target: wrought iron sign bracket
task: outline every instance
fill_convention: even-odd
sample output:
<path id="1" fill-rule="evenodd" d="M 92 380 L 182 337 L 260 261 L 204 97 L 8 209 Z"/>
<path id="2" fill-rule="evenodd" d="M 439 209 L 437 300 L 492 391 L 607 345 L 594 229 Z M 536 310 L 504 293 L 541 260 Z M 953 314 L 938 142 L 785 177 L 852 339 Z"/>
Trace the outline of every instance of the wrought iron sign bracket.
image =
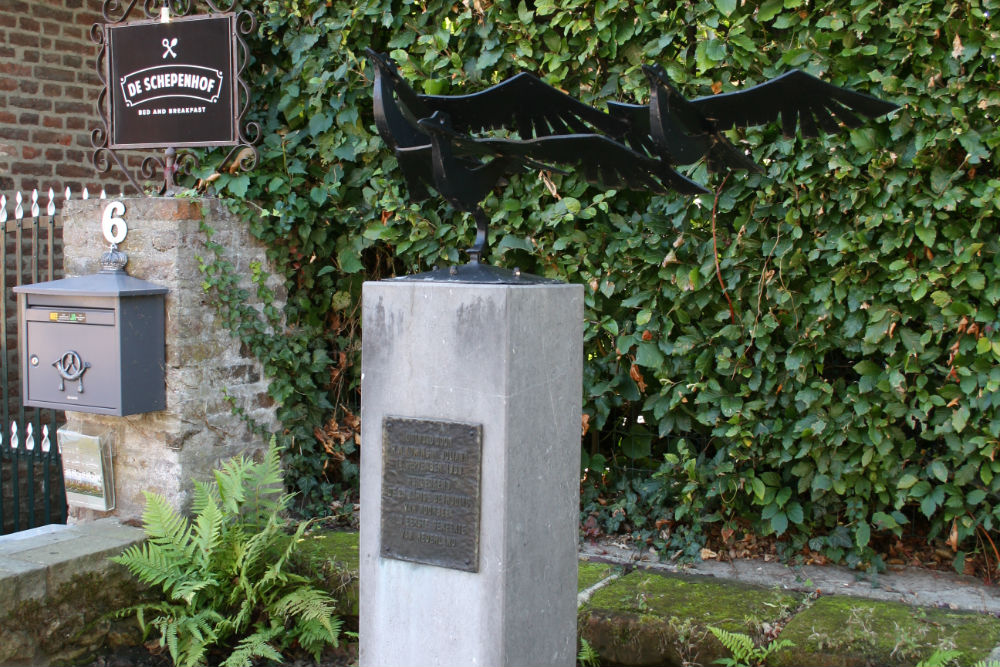
<path id="1" fill-rule="evenodd" d="M 244 37 L 255 30 L 257 23 L 253 13 L 239 7 L 239 0 L 104 0 L 102 8 L 103 21 L 92 25 L 91 40 L 98 45 L 97 70 L 103 86 L 96 105 L 101 123 L 91 132 L 93 166 L 102 175 L 117 167 L 135 190 L 144 195 L 173 195 L 182 191 L 200 162 L 190 148 L 231 146 L 219 165 L 248 172 L 256 166 L 258 155 L 255 146 L 262 132 L 258 123 L 245 121 L 251 94 L 243 77 L 250 55 Z M 146 155 L 137 170 L 119 151 L 164 149 L 163 155 Z M 197 14 L 193 11 L 198 2 L 206 5 L 208 13 Z"/>

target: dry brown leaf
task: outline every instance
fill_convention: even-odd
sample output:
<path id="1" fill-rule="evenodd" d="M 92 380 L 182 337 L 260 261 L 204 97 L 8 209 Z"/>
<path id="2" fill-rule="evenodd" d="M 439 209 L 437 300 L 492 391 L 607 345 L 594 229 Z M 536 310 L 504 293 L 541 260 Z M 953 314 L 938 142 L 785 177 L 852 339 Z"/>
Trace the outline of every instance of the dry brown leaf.
<path id="1" fill-rule="evenodd" d="M 632 363 L 630 370 L 630 376 L 636 383 L 639 389 L 640 393 L 645 393 L 647 386 L 641 373 L 637 365 Z"/>
<path id="2" fill-rule="evenodd" d="M 197 191 L 202 192 L 206 189 L 207 185 L 217 180 L 220 176 L 220 172 L 215 172 L 203 179 L 199 179 L 196 183 L 195 188 Z"/>
<path id="3" fill-rule="evenodd" d="M 539 178 L 550 193 L 557 201 L 562 199 L 561 198 L 554 183 L 551 179 L 550 173 L 542 169 L 539 173 Z"/>
<path id="4" fill-rule="evenodd" d="M 246 159 L 252 157 L 254 154 L 254 149 L 250 147 L 245 147 L 238 152 L 233 161 L 228 168 L 228 172 L 231 174 L 235 174 L 239 171 L 241 162 Z"/>

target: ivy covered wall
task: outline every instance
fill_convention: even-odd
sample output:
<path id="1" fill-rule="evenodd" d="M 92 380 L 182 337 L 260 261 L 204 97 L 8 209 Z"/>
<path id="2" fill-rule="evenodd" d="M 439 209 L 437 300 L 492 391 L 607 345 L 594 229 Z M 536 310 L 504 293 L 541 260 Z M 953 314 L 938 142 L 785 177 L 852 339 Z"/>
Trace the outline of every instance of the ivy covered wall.
<path id="1" fill-rule="evenodd" d="M 1000 266 L 997 217 L 1000 98 L 996 0 L 717 0 L 713 1 L 547 0 L 517 4 L 484 0 L 249 0 L 262 21 L 251 70 L 255 117 L 264 127 L 260 166 L 251 174 L 223 174 L 215 186 L 238 199 L 254 234 L 266 241 L 289 284 L 287 336 L 257 346 L 272 370 L 288 436 L 295 438 L 287 463 L 299 489 L 318 508 L 353 481 L 356 452 L 348 436 L 359 373 L 357 311 L 361 281 L 458 262 L 474 235 L 471 221 L 442 203 L 409 204 L 395 158 L 376 134 L 371 109 L 372 67 L 363 59 L 364 46 L 391 53 L 408 79 L 432 94 L 475 91 L 526 69 L 589 103 L 649 100 L 641 64 L 659 62 L 689 97 L 729 91 L 798 67 L 832 83 L 881 96 L 903 108 L 860 129 L 814 140 L 783 138 L 777 125 L 734 133 L 765 172 L 710 175 L 699 165 L 688 174 L 715 192 L 698 198 L 603 191 L 571 175 L 524 173 L 487 198 L 495 263 L 587 285 L 584 460 L 590 468 L 583 501 L 603 530 L 626 530 L 655 545 L 696 553 L 707 523 L 783 536 L 783 543 L 859 564 L 871 560 L 874 537 L 904 530 L 951 541 L 961 558 L 998 527 L 1000 478 Z"/>

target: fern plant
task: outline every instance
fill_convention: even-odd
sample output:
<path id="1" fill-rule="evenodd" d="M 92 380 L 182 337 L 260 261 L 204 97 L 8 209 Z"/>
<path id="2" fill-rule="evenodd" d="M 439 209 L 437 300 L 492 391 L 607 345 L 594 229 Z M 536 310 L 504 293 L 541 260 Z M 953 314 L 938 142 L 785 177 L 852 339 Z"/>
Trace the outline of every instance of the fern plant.
<path id="1" fill-rule="evenodd" d="M 577 655 L 577 665 L 580 667 L 599 667 L 600 663 L 600 657 L 598 653 L 585 638 L 580 637 L 580 649 Z"/>
<path id="2" fill-rule="evenodd" d="M 751 637 L 745 634 L 727 631 L 716 627 L 708 627 L 712 633 L 732 655 L 730 658 L 722 658 L 714 662 L 728 667 L 757 667 L 763 665 L 768 657 L 773 653 L 783 648 L 793 646 L 792 642 L 788 640 L 774 640 L 763 647 L 757 647 Z"/>
<path id="3" fill-rule="evenodd" d="M 290 564 L 309 522 L 300 523 L 290 540 L 285 532 L 282 516 L 292 497 L 284 493 L 279 454 L 273 443 L 260 463 L 241 456 L 223 463 L 210 484 L 196 482 L 192 504 L 193 522 L 175 511 L 162 496 L 146 492 L 147 504 L 142 518 L 148 540 L 111 560 L 125 566 L 140 582 L 162 589 L 164 599 L 119 610 L 119 617 L 135 614 L 145 637 L 152 630 L 158 631 L 160 646 L 166 646 L 175 665 L 189 667 L 205 664 L 210 649 L 228 653 L 222 667 L 249 666 L 255 657 L 283 660 L 281 651 L 297 644 L 318 659 L 325 645 L 337 646 L 342 622 L 334 615 L 334 602 L 327 593 L 311 586 L 306 578 L 292 571 Z"/>
<path id="4" fill-rule="evenodd" d="M 962 656 L 962 652 L 957 650 L 943 649 L 938 648 L 932 654 L 917 664 L 916 667 L 945 667 L 958 659 Z"/>

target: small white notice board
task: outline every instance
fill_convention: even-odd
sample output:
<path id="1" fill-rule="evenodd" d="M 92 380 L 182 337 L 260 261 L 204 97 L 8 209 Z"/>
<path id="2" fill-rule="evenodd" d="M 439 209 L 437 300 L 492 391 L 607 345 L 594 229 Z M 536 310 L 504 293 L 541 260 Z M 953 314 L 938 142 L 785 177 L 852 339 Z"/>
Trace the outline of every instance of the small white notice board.
<path id="1" fill-rule="evenodd" d="M 62 455 L 63 471 L 68 505 L 104 511 L 109 511 L 115 507 L 111 443 L 111 431 L 107 430 L 97 433 L 83 433 L 62 427 L 58 431 L 58 442 Z"/>

